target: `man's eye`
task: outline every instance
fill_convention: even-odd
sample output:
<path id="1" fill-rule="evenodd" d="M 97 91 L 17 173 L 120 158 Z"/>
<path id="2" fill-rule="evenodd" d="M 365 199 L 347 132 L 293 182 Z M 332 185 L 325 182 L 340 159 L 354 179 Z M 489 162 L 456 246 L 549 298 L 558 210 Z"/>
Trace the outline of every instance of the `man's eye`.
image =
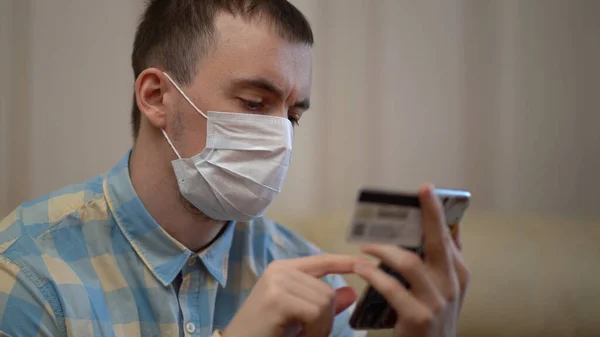
<path id="1" fill-rule="evenodd" d="M 240 101 L 244 104 L 246 108 L 253 111 L 262 109 L 264 106 L 265 105 L 261 102 L 251 101 L 243 99 L 240 99 Z"/>

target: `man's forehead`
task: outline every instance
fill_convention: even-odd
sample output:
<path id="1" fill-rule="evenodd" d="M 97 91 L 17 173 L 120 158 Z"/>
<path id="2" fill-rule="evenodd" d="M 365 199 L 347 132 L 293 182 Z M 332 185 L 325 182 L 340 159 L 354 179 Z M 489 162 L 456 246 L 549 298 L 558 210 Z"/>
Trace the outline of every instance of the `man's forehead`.
<path id="1" fill-rule="evenodd" d="M 235 17 L 228 14 L 222 14 L 217 17 L 215 24 L 216 39 L 213 53 L 209 57 L 213 58 L 214 63 L 228 68 L 223 70 L 234 76 L 254 77 L 259 76 L 272 82 L 285 91 L 298 91 L 307 96 L 310 92 L 312 64 L 311 48 L 307 44 L 288 41 L 280 37 L 275 27 L 266 20 L 247 20 L 239 16 Z"/>

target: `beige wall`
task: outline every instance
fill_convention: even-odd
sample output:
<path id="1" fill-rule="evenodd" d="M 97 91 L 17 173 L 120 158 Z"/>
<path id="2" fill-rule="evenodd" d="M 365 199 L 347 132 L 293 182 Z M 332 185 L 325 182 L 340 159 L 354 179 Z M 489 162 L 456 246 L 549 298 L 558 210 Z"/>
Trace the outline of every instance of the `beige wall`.
<path id="1" fill-rule="evenodd" d="M 319 213 L 350 209 L 358 187 L 367 185 L 410 190 L 426 179 L 445 186 L 471 188 L 475 193 L 475 207 L 507 211 L 599 215 L 596 192 L 600 187 L 599 110 L 600 46 L 598 20 L 600 2 L 581 0 L 482 1 L 470 0 L 443 1 L 293 0 L 307 15 L 314 26 L 316 36 L 313 95 L 314 107 L 302 122 L 296 137 L 292 169 L 283 193 L 270 210 L 273 216 L 299 219 Z M 130 146 L 129 115 L 133 78 L 128 64 L 134 30 L 142 1 L 1 0 L 0 71 L 10 76 L 1 76 L 0 133 L 0 215 L 20 202 L 108 170 Z"/>

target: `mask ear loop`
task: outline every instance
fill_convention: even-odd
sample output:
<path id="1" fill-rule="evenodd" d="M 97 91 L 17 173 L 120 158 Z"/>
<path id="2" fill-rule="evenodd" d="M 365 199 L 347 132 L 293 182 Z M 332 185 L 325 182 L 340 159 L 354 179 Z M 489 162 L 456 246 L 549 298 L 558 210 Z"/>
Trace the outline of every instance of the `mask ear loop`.
<path id="1" fill-rule="evenodd" d="M 208 119 L 206 115 L 194 104 L 182 90 L 176 82 L 165 72 L 163 72 L 163 73 L 171 83 L 179 92 L 190 105 L 201 115 L 206 119 Z M 161 129 L 162 132 L 167 141 L 179 159 L 183 159 L 179 153 L 174 146 L 164 129 Z"/>
<path id="2" fill-rule="evenodd" d="M 167 78 L 179 92 L 195 110 L 205 118 L 208 119 L 206 115 L 192 102 L 182 90 L 169 75 L 165 72 L 163 72 L 163 73 Z"/>
<path id="3" fill-rule="evenodd" d="M 167 134 L 165 130 L 163 129 L 161 129 L 162 132 L 168 143 L 171 147 L 179 159 L 183 159 L 182 158 L 179 153 L 174 146 Z"/>

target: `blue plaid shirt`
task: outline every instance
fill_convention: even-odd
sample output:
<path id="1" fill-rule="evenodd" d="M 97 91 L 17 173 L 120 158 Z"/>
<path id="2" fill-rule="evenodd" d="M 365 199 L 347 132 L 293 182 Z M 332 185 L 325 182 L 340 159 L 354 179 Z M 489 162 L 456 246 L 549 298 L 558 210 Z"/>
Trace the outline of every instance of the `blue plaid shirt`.
<path id="1" fill-rule="evenodd" d="M 128 165 L 129 153 L 107 175 L 94 178 L 80 185 L 75 185 L 22 205 L 0 223 L 0 336 L 144 336 L 218 336 L 228 324 L 270 262 L 274 260 L 300 257 L 322 253 L 317 248 L 294 233 L 265 218 L 249 222 L 230 223 L 224 233 L 207 249 L 195 254 L 171 237 L 154 221 L 137 196 L 130 180 Z M 348 324 L 349 309 L 336 317 L 333 336 L 355 336 Z M 324 279 L 336 289 L 345 284 L 341 276 L 329 276 Z"/>

